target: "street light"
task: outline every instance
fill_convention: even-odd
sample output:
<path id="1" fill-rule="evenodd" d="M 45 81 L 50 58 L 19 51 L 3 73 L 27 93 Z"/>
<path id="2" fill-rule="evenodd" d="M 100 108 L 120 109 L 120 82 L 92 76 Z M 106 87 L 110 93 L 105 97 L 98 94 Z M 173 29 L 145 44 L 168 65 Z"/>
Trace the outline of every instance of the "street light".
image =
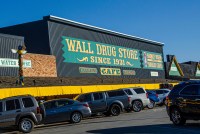
<path id="1" fill-rule="evenodd" d="M 26 54 L 27 53 L 25 45 L 21 46 L 20 44 L 18 47 L 18 49 L 11 49 L 12 53 L 17 53 L 18 55 L 19 70 L 19 84 L 23 86 L 24 86 L 24 82 L 23 69 L 23 64 L 22 55 Z"/>

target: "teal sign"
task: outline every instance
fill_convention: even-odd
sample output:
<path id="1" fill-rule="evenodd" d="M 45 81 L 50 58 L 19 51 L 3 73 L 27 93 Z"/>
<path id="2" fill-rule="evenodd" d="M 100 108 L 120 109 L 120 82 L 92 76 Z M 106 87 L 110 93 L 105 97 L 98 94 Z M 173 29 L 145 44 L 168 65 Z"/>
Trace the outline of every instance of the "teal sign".
<path id="1" fill-rule="evenodd" d="M 88 64 L 110 66 L 130 67 L 131 68 L 141 68 L 141 64 L 139 56 L 140 56 L 139 51 L 140 50 L 135 49 L 118 46 L 107 44 L 96 42 L 85 40 L 74 38 L 62 36 L 62 44 L 64 45 L 62 49 L 64 52 L 63 56 L 64 58 L 64 62 L 71 63 Z"/>
<path id="2" fill-rule="evenodd" d="M 163 70 L 163 65 L 162 54 L 158 53 L 150 52 L 146 51 L 142 51 L 143 63 L 143 68 L 146 69 L 152 69 Z"/>
<path id="3" fill-rule="evenodd" d="M 179 71 L 174 61 L 173 61 L 171 65 L 170 72 L 169 70 L 169 75 L 174 76 L 181 76 Z"/>

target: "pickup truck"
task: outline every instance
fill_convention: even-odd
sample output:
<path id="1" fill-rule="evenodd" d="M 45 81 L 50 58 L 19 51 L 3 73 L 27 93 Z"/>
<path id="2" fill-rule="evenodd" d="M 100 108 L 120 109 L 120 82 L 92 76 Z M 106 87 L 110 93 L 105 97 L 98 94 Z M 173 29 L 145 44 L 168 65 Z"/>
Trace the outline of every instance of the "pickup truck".
<path id="1" fill-rule="evenodd" d="M 88 103 L 93 115 L 100 113 L 104 113 L 106 115 L 110 115 L 117 116 L 124 110 L 129 111 L 129 110 L 131 107 L 130 97 L 124 92 L 126 91 L 119 89 L 121 90 L 115 90 L 103 92 L 98 92 L 88 93 L 82 94 L 76 97 L 75 100 L 77 100 L 81 102 L 86 102 Z"/>

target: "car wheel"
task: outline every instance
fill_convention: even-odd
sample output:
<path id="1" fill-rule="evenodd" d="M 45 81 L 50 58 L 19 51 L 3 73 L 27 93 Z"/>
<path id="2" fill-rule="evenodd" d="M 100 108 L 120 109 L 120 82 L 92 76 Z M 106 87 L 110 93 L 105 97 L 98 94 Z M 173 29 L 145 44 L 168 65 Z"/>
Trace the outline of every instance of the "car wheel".
<path id="1" fill-rule="evenodd" d="M 18 125 L 19 126 L 19 130 L 24 133 L 30 133 L 32 130 L 34 126 L 34 124 L 32 120 L 28 118 L 25 118 L 21 120 Z"/>
<path id="2" fill-rule="evenodd" d="M 132 107 L 133 111 L 138 112 L 140 112 L 142 110 L 143 106 L 142 102 L 138 100 L 137 100 L 132 103 Z"/>
<path id="3" fill-rule="evenodd" d="M 82 119 L 82 114 L 79 112 L 74 112 L 71 114 L 70 121 L 72 123 L 79 123 Z"/>
<path id="4" fill-rule="evenodd" d="M 118 116 L 120 114 L 121 110 L 120 106 L 116 104 L 113 104 L 110 109 L 110 114 L 114 116 Z"/>
<path id="5" fill-rule="evenodd" d="M 170 116 L 172 121 L 174 125 L 184 125 L 186 123 L 186 119 L 183 118 L 180 112 L 177 108 L 173 108 L 170 113 Z"/>
<path id="6" fill-rule="evenodd" d="M 150 102 L 147 107 L 150 109 L 153 109 L 155 105 L 155 102 L 152 100 L 150 100 Z"/>

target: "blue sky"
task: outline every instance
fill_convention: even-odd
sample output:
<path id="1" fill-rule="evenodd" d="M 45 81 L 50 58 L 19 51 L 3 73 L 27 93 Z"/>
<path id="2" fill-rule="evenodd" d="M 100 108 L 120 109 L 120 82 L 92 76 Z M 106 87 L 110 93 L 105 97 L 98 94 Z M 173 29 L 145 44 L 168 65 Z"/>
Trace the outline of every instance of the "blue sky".
<path id="1" fill-rule="evenodd" d="M 104 28 L 127 34 L 161 42 L 165 43 L 164 50 L 164 55 L 169 54 L 176 55 L 178 62 L 193 61 L 200 61 L 200 56 L 199 52 L 200 48 L 200 0 L 5 0 L 1 1 L 0 8 L 0 27 L 18 24 L 32 21 L 42 19 L 43 16 L 49 15 L 53 15 L 64 18 L 88 24 L 95 26 Z"/>

